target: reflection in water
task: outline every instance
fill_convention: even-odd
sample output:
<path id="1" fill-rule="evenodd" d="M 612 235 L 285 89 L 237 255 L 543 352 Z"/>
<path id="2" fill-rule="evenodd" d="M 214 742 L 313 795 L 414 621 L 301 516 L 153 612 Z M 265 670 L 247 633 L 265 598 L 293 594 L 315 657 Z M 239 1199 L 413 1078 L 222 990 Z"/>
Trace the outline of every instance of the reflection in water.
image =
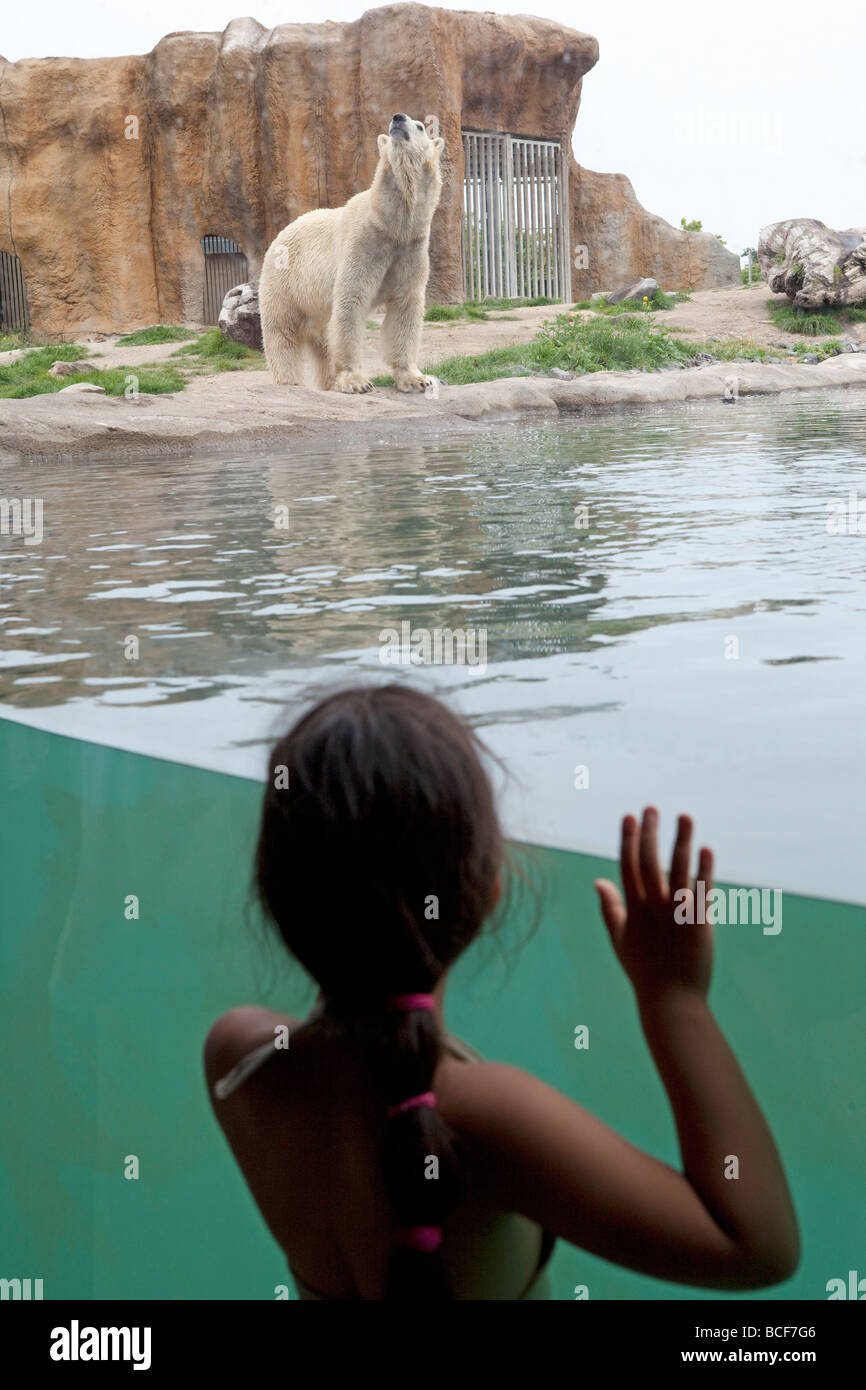
<path id="1" fill-rule="evenodd" d="M 380 632 L 409 618 L 414 628 L 485 628 L 488 663 L 591 650 L 653 627 L 723 618 L 799 609 L 820 619 L 823 635 L 842 633 L 863 602 L 862 540 L 827 532 L 827 504 L 865 486 L 866 411 L 858 396 L 740 402 L 735 412 L 712 405 L 554 426 L 506 425 L 454 442 L 239 459 L 66 464 L 4 468 L 3 495 L 44 498 L 44 538 L 38 546 L 4 534 L 0 580 L 0 699 L 20 707 L 54 705 L 74 699 L 117 705 L 199 700 L 272 671 L 328 656 L 351 666 L 380 644 Z M 809 659 L 802 646 L 776 660 Z"/>

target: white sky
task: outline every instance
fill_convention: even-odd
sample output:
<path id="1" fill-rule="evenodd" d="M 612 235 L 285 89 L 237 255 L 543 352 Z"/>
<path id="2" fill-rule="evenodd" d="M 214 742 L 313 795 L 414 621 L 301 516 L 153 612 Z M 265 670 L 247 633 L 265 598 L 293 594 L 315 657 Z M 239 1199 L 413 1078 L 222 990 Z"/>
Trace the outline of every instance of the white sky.
<path id="1" fill-rule="evenodd" d="M 539 5 L 498 5 L 497 13 L 534 13 L 596 36 L 601 47 L 598 65 L 586 76 L 574 140 L 576 159 L 588 168 L 628 174 L 643 205 L 678 226 L 680 217 L 701 218 L 705 230 L 723 235 L 733 251 L 756 243 L 760 227 L 793 216 L 814 216 L 837 228 L 866 224 L 866 84 L 864 80 L 866 8 L 861 0 L 837 0 L 824 11 L 811 0 L 760 0 L 725 8 L 693 0 L 584 0 L 575 6 L 560 0 L 539 0 Z M 123 5 L 114 0 L 36 0 L 32 5 L 6 5 L 0 32 L 0 54 L 8 60 L 55 55 L 89 57 L 148 52 L 165 33 L 181 30 L 218 30 L 245 12 L 243 0 L 150 0 L 146 5 Z M 268 28 L 287 22 L 355 19 L 372 6 L 350 0 L 253 0 L 253 16 Z M 488 6 L 465 1 L 442 8 L 484 10 Z"/>

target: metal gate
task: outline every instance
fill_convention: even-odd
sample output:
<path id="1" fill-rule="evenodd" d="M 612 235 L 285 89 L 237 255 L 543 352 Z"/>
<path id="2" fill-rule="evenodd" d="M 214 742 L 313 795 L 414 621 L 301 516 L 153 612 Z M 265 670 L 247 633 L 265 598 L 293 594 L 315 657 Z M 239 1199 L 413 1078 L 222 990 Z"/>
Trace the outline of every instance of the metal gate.
<path id="1" fill-rule="evenodd" d="M 540 296 L 566 301 L 571 298 L 568 210 L 567 166 L 560 142 L 493 133 L 464 131 L 464 278 L 466 299 L 503 296 L 525 298 Z"/>
<path id="2" fill-rule="evenodd" d="M 0 254 L 0 333 L 29 332 L 29 315 L 23 269 L 19 258 L 3 250 Z"/>
<path id="3" fill-rule="evenodd" d="M 205 264 L 205 281 L 203 323 L 217 324 L 225 295 L 232 289 L 249 280 L 249 267 L 247 259 L 241 248 L 230 238 L 206 234 L 201 240 Z"/>

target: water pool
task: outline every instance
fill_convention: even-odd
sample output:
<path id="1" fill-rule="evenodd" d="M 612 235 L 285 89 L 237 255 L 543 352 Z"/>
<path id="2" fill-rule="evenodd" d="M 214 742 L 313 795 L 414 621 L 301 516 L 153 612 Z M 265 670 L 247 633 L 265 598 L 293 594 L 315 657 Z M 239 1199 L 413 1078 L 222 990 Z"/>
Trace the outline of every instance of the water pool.
<path id="1" fill-rule="evenodd" d="M 804 1225 L 805 1260 L 782 1296 L 822 1299 L 827 1281 L 860 1266 L 866 1234 L 858 1190 L 864 1134 L 863 1051 L 866 875 L 862 860 L 864 544 L 855 508 L 866 510 L 866 404 L 853 393 L 662 410 L 566 427 L 503 426 L 457 442 L 303 455 L 3 468 L 3 496 L 42 499 L 42 541 L 0 536 L 0 748 L 3 758 L 3 1023 L 13 1117 L 0 1174 L 0 1196 L 18 1275 L 45 1278 L 46 1297 L 271 1297 L 285 1270 L 212 1126 L 199 1073 L 200 1042 L 212 1017 L 244 996 L 295 1006 L 305 987 L 274 959 L 245 912 L 249 857 L 267 738 L 312 690 L 348 679 L 410 678 L 448 693 L 509 767 L 502 802 L 510 835 L 533 845 L 546 889 L 542 928 L 509 964 L 467 962 L 454 999 L 452 1025 L 484 1051 L 540 1072 L 640 1143 L 675 1162 L 674 1134 L 588 886 L 614 851 L 618 815 L 654 799 L 668 828 L 677 809 L 691 809 L 726 881 L 784 890 L 784 927 L 772 936 L 755 924 L 720 928 L 714 1004 L 780 1139 Z M 414 633 L 467 628 L 485 638 L 482 664 L 384 667 L 382 633 L 407 621 Z M 591 1298 L 701 1297 L 564 1249 L 555 1264 L 555 1297 L 588 1283 Z M 139 924 L 124 921 L 123 899 L 135 892 L 144 904 Z M 142 1155 L 142 1182 L 123 1181 L 125 1154 Z M 590 1051 L 574 1051 L 574 1025 L 590 1024 Z"/>

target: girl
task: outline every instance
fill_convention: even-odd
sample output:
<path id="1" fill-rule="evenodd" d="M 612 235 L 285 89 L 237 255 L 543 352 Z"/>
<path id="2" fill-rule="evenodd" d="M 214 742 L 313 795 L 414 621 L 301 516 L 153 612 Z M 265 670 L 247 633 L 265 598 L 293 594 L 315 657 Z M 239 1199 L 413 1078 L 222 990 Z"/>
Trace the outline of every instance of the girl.
<path id="1" fill-rule="evenodd" d="M 306 714 L 273 749 L 256 859 L 257 893 L 288 949 L 320 985 L 319 1005 L 305 1022 L 257 1006 L 234 1009 L 214 1023 L 205 1045 L 205 1070 L 215 1112 L 267 1225 L 285 1253 L 301 1298 L 330 1300 L 549 1298 L 547 1263 L 556 1237 L 647 1275 L 722 1290 L 755 1289 L 786 1279 L 798 1265 L 798 1230 L 786 1181 L 769 1129 L 707 1004 L 712 955 L 711 928 L 675 924 L 672 895 L 689 884 L 692 825 L 681 815 L 668 879 L 659 867 L 656 809 L 623 820 L 620 862 L 625 901 L 611 882 L 595 884 L 614 950 L 632 985 L 645 1037 L 671 1103 L 679 1135 L 682 1173 L 638 1149 L 572 1100 L 514 1066 L 485 1061 L 445 1030 L 445 997 L 450 967 L 475 938 L 500 897 L 505 848 L 479 746 L 472 732 L 437 700 L 405 685 L 335 693 Z M 703 848 L 696 871 L 709 890 L 713 856 Z M 739 1179 L 724 1176 L 728 1155 L 739 1157 Z"/>

